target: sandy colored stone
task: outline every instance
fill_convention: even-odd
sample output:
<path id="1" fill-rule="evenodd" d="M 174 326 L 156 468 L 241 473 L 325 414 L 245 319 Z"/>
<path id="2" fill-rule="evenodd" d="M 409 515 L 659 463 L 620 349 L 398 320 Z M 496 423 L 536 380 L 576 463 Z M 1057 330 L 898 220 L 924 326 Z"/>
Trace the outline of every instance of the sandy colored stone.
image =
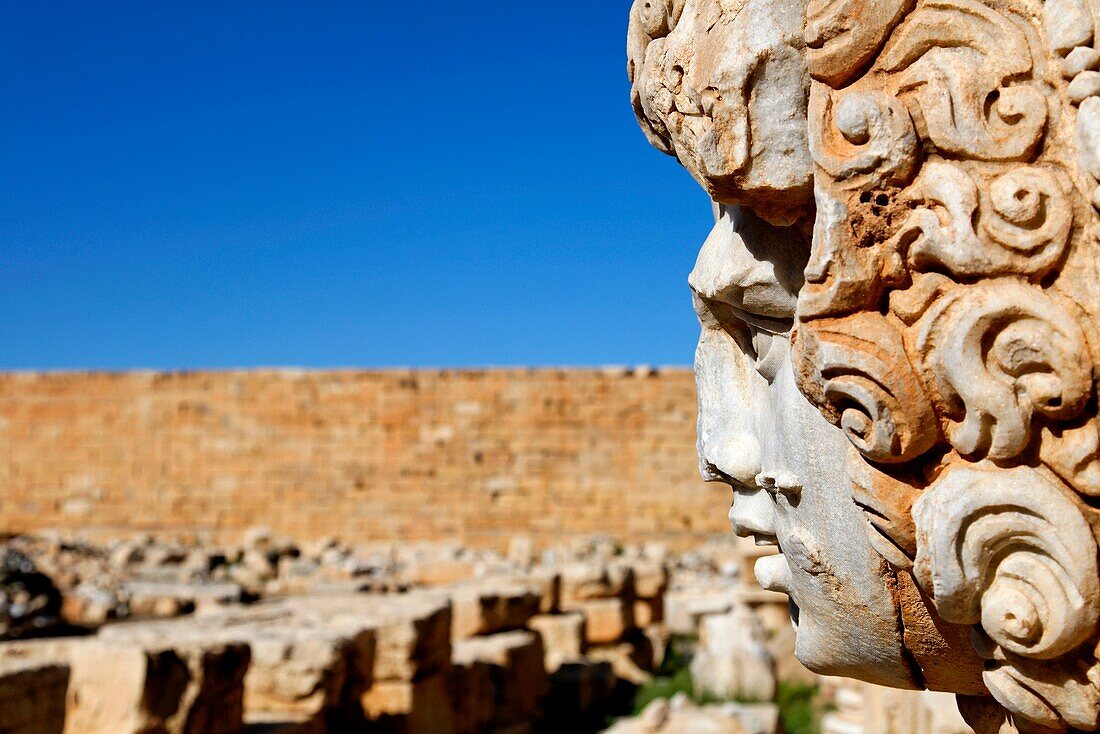
<path id="1" fill-rule="evenodd" d="M 397 680 L 408 681 L 447 672 L 450 664 L 451 607 L 447 599 L 431 593 L 413 593 L 396 595 L 378 594 L 316 596 L 288 599 L 273 603 L 286 606 L 302 618 L 324 625 L 345 625 L 353 627 L 369 627 L 375 630 L 375 652 L 372 676 L 374 680 Z"/>
<path id="2" fill-rule="evenodd" d="M 67 734 L 141 734 L 148 731 L 159 731 L 168 734 L 232 734 L 240 729 L 243 712 L 244 680 L 250 657 L 249 648 L 243 643 L 199 642 L 187 640 L 146 645 L 105 639 L 67 638 L 0 645 L 0 657 L 6 661 L 47 661 L 67 665 L 70 671 L 64 729 Z"/>
<path id="3" fill-rule="evenodd" d="M 350 705 L 370 684 L 374 666 L 375 630 L 369 621 L 328 625 L 307 618 L 276 602 L 241 608 L 226 608 L 224 612 L 161 622 L 136 622 L 109 626 L 100 631 L 101 639 L 150 645 L 159 642 L 188 640 L 196 644 L 212 641 L 244 643 L 251 649 L 251 661 L 244 682 L 244 708 L 249 716 L 260 713 L 284 715 L 298 721 L 319 720 L 328 715 L 347 714 Z"/>
<path id="4" fill-rule="evenodd" d="M 580 601 L 625 596 L 633 592 L 633 570 L 627 565 L 610 565 L 596 561 L 566 563 L 561 569 L 561 596 L 563 608 Z"/>
<path id="5" fill-rule="evenodd" d="M 287 534 L 303 545 L 312 539 L 411 542 L 449 538 L 470 546 L 505 549 L 514 535 L 527 535 L 539 554 L 546 545 L 601 531 L 637 543 L 666 536 L 680 550 L 727 529 L 720 498 L 698 478 L 693 462 L 695 401 L 691 372 L 675 366 L 637 378 L 632 370 L 568 369 L 314 371 L 276 370 L 0 375 L 0 463 L 10 470 L 0 511 L 0 527 L 15 533 L 54 527 L 110 536 L 122 528 L 175 534 L 208 527 L 218 541 L 236 541 L 252 526 L 267 526 L 270 540 Z M 309 445 L 331 458 L 319 462 L 300 447 Z M 456 580 L 457 565 L 446 576 L 420 577 L 433 582 Z M 171 444 L 169 456 L 157 448 Z"/>
<path id="6" fill-rule="evenodd" d="M 706 614 L 720 614 L 730 611 L 737 603 L 735 593 L 731 590 L 705 588 L 703 589 L 670 590 L 664 597 L 664 611 L 665 623 L 673 634 L 690 635 L 697 631 L 700 619 Z"/>
<path id="7" fill-rule="evenodd" d="M 540 611 L 541 597 L 536 591 L 525 585 L 508 581 L 485 580 L 450 586 L 447 593 L 452 605 L 452 639 L 456 641 L 479 635 L 486 635 L 519 628 Z"/>
<path id="8" fill-rule="evenodd" d="M 453 657 L 456 663 L 466 666 L 477 660 L 489 666 L 493 685 L 495 706 L 493 720 L 494 725 L 499 726 L 528 722 L 536 718 L 549 687 L 542 640 L 538 634 L 523 630 L 473 638 L 455 643 Z"/>
<path id="9" fill-rule="evenodd" d="M 635 625 L 641 628 L 647 627 L 664 621 L 664 603 L 662 597 L 650 599 L 635 599 L 633 603 L 633 615 Z"/>
<path id="10" fill-rule="evenodd" d="M 409 583 L 418 585 L 435 586 L 450 584 L 475 578 L 477 571 L 477 565 L 474 561 L 443 559 L 430 559 L 416 562 L 403 571 L 402 578 Z"/>
<path id="11" fill-rule="evenodd" d="M 552 672 L 564 662 L 578 659 L 584 655 L 587 644 L 585 615 L 579 611 L 555 615 L 537 615 L 528 620 L 527 626 L 541 636 L 545 654 L 546 669 Z"/>
<path id="12" fill-rule="evenodd" d="M 377 731 L 381 734 L 453 734 L 456 730 L 455 714 L 451 688 L 450 672 L 413 681 L 379 680 L 362 696 L 361 703 L 371 731 Z"/>
<path id="13" fill-rule="evenodd" d="M 775 663 L 767 649 L 765 630 L 759 620 L 746 608 L 738 608 L 729 613 L 703 616 L 699 630 L 699 647 L 691 662 L 692 678 L 697 691 L 708 693 L 721 699 L 768 701 L 774 696 L 776 686 Z"/>
<path id="14" fill-rule="evenodd" d="M 544 566 L 538 566 L 517 579 L 540 596 L 539 613 L 544 614 L 551 614 L 559 611 L 561 596 L 561 575 L 555 568 Z"/>
<path id="15" fill-rule="evenodd" d="M 663 564 L 653 561 L 632 561 L 630 565 L 634 587 L 634 592 L 637 597 L 649 600 L 661 597 L 667 588 L 668 580 L 668 572 Z"/>
<path id="16" fill-rule="evenodd" d="M 713 706 L 705 707 L 694 706 L 682 698 L 672 700 L 658 699 L 647 706 L 639 716 L 621 720 L 606 730 L 607 734 L 749 734 L 748 730 L 742 725 L 738 717 Z"/>
<path id="17" fill-rule="evenodd" d="M 621 640 L 627 631 L 634 628 L 633 605 L 631 601 L 620 598 L 598 598 L 579 601 L 571 601 L 563 604 L 563 610 L 582 613 L 585 618 L 585 630 L 588 644 L 609 644 Z"/>

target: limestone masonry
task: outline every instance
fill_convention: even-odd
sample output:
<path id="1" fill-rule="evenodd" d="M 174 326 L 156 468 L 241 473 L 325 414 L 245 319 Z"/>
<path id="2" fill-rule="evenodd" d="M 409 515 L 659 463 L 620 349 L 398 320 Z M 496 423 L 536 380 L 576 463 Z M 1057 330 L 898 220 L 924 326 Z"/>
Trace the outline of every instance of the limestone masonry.
<path id="1" fill-rule="evenodd" d="M 691 545 L 710 532 L 728 532 L 729 491 L 700 481 L 694 456 L 696 415 L 693 379 L 688 369 L 633 370 L 613 368 L 458 371 L 259 371 L 255 372 L 0 374 L 0 532 L 25 532 L 46 528 L 66 528 L 104 534 L 147 532 L 234 536 L 255 525 L 302 539 L 335 536 L 358 542 L 447 539 L 473 545 L 503 547 L 518 530 L 540 544 L 600 531 L 626 541 L 661 539 L 676 545 Z"/>

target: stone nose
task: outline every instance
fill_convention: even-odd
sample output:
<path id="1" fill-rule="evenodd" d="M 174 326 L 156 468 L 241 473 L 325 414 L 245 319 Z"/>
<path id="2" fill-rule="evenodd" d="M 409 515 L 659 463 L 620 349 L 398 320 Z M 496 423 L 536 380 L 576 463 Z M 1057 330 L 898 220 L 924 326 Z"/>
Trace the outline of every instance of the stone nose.
<path id="1" fill-rule="evenodd" d="M 777 492 L 792 497 L 800 496 L 803 487 L 800 479 L 789 471 L 772 469 L 759 472 L 754 479 L 754 485 L 767 492 Z"/>
<path id="2" fill-rule="evenodd" d="M 760 472 L 761 452 L 759 441 L 751 434 L 740 432 L 722 439 L 716 446 L 706 441 L 701 442 L 700 461 L 700 474 L 705 481 L 717 481 L 747 487 L 754 487 L 756 478 Z"/>
<path id="3" fill-rule="evenodd" d="M 776 535 L 775 512 L 773 502 L 767 493 L 756 489 L 744 488 L 736 488 L 729 514 L 729 520 L 736 535 L 743 537 L 753 537 L 760 541 L 774 541 Z"/>

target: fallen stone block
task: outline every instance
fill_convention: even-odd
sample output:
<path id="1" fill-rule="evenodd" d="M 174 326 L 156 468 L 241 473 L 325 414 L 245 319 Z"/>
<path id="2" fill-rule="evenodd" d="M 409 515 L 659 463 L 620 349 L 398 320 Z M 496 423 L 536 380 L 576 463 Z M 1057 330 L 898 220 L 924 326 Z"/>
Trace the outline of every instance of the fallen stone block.
<path id="1" fill-rule="evenodd" d="M 496 706 L 492 669 L 492 664 L 476 659 L 452 659 L 452 675 L 455 711 L 455 734 L 481 734 L 492 724 Z"/>
<path id="2" fill-rule="evenodd" d="M 758 618 L 748 609 L 740 606 L 729 613 L 703 616 L 699 630 L 699 645 L 691 664 L 691 674 L 697 690 L 725 699 L 760 701 L 771 700 L 776 692 L 775 664 L 766 646 L 766 634 Z"/>
<path id="3" fill-rule="evenodd" d="M 755 703 L 747 703 L 731 702 L 715 705 L 709 707 L 735 719 L 740 723 L 746 734 L 775 734 L 780 731 L 779 716 L 779 710 L 776 704 L 767 702 Z M 935 730 L 937 734 L 947 734 Z"/>
<path id="4" fill-rule="evenodd" d="M 70 670 L 64 730 L 67 734 L 141 734 L 152 731 L 168 734 L 229 734 L 241 730 L 243 715 L 244 679 L 250 658 L 249 646 L 239 643 L 165 641 L 157 646 L 95 638 L 67 638 L 0 645 L 0 659 L 66 663 Z"/>
<path id="5" fill-rule="evenodd" d="M 661 563 L 650 561 L 634 561 L 631 565 L 632 570 L 635 596 L 646 599 L 655 599 L 663 596 L 667 588 L 668 582 L 668 575 L 666 567 Z"/>
<path id="6" fill-rule="evenodd" d="M 561 598 L 563 607 L 578 601 L 628 596 L 633 594 L 633 570 L 627 565 L 608 565 L 595 562 L 575 562 L 563 565 L 560 570 L 561 578 Z"/>
<path id="7" fill-rule="evenodd" d="M 451 656 L 451 607 L 448 599 L 436 593 L 423 592 L 404 594 L 367 594 L 301 597 L 277 601 L 300 617 L 321 625 L 338 625 L 344 628 L 368 627 L 374 630 L 375 644 L 372 680 L 410 681 L 449 672 Z"/>
<path id="8" fill-rule="evenodd" d="M 576 660 L 582 657 L 586 650 L 586 635 L 585 616 L 580 611 L 555 615 L 537 615 L 528 620 L 527 626 L 541 635 L 545 654 L 545 668 L 551 672 L 557 669 L 563 662 Z"/>
<path id="9" fill-rule="evenodd" d="M 633 603 L 633 610 L 635 625 L 638 627 L 647 627 L 651 625 L 663 622 L 664 618 L 664 601 L 662 596 L 648 599 L 637 598 Z"/>
<path id="10" fill-rule="evenodd" d="M 549 687 L 544 661 L 544 652 L 541 638 L 537 633 L 521 630 L 474 638 L 455 643 L 453 658 L 458 665 L 470 665 L 476 661 L 489 665 L 493 687 L 495 704 L 492 723 L 498 727 L 513 723 L 530 721 L 536 716 Z"/>
<path id="11" fill-rule="evenodd" d="M 640 715 L 616 722 L 605 734 L 750 734 L 751 730 L 746 728 L 735 714 L 714 706 L 697 706 L 689 702 L 682 693 L 671 699 L 658 699 L 649 704 Z"/>
<path id="12" fill-rule="evenodd" d="M 376 681 L 361 699 L 363 712 L 368 722 L 369 731 L 381 734 L 453 734 L 457 731 L 449 671 L 447 675 L 437 675 L 416 681 Z"/>
<path id="13" fill-rule="evenodd" d="M 650 673 L 639 664 L 638 653 L 635 647 L 629 643 L 620 643 L 615 645 L 599 646 L 590 648 L 587 654 L 588 659 L 609 663 L 616 677 L 637 686 L 644 685 L 652 680 Z"/>
<path id="14" fill-rule="evenodd" d="M 540 605 L 540 596 L 524 584 L 479 581 L 467 584 L 456 585 L 448 590 L 452 605 L 452 623 L 451 638 L 456 641 L 479 635 L 487 635 L 523 627 L 531 617 L 538 613 Z"/>
<path id="15" fill-rule="evenodd" d="M 4 734 L 62 734 L 64 730 L 69 669 L 62 664 L 44 662 L 13 660 L 0 660 L 0 731 Z"/>
<path id="16" fill-rule="evenodd" d="M 585 623 L 587 642 L 595 645 L 610 644 L 621 640 L 627 631 L 635 627 L 632 601 L 621 598 L 602 598 L 577 601 L 571 601 L 562 605 L 565 611 L 574 611 L 582 613 L 585 618 Z"/>
<path id="17" fill-rule="evenodd" d="M 677 635 L 696 635 L 701 617 L 708 614 L 720 614 L 728 612 L 738 604 L 734 591 L 730 589 L 709 590 L 686 589 L 668 591 L 664 598 L 664 621 L 670 632 Z"/>
<path id="18" fill-rule="evenodd" d="M 521 583 L 532 589 L 540 597 L 539 608 L 539 614 L 552 614 L 559 610 L 561 598 L 561 585 L 562 581 L 560 573 L 553 568 L 537 567 L 530 572 L 516 579 Z"/>
<path id="19" fill-rule="evenodd" d="M 374 663 L 375 632 L 369 620 L 332 622 L 311 618 L 280 602 L 271 602 L 248 607 L 228 608 L 221 614 L 210 614 L 167 621 L 126 623 L 104 627 L 99 634 L 100 638 L 151 644 L 159 640 L 242 642 L 252 649 L 252 661 L 245 679 L 245 711 L 248 718 L 254 714 L 279 715 L 298 722 L 354 717 L 357 713 L 358 697 L 370 685 Z"/>

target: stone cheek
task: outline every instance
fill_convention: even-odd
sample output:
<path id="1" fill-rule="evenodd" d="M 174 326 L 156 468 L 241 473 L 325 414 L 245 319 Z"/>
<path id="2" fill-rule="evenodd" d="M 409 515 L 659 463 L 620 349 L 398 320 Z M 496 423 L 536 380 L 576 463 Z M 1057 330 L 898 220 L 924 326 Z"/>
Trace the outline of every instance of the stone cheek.
<path id="1" fill-rule="evenodd" d="M 903 0 L 824 2 L 809 0 L 803 29 L 809 96 L 789 101 L 787 112 L 807 115 L 807 146 L 813 160 L 815 232 L 798 301 L 793 340 L 794 372 L 804 395 L 847 435 L 857 453 L 851 472 L 856 502 L 865 512 L 873 545 L 908 584 L 903 627 L 926 602 L 937 624 L 972 626 L 975 650 L 985 661 L 983 679 L 999 710 L 969 699 L 965 708 L 976 723 L 995 732 L 1009 718 L 1022 730 L 1100 731 L 1100 682 L 1096 496 L 1100 494 L 1100 438 L 1096 377 L 1100 363 L 1100 292 L 1096 285 L 1100 190 L 1100 42 L 1096 4 L 1083 0 Z M 752 197 L 717 185 L 699 136 L 678 119 L 679 100 L 651 80 L 669 48 L 684 59 L 708 58 L 712 24 L 664 30 L 661 45 L 642 54 L 634 79 L 640 118 L 718 200 L 757 206 Z M 740 129 L 750 140 L 759 130 L 746 109 L 727 119 L 714 107 L 696 133 Z M 727 143 L 723 160 L 737 170 L 766 160 L 757 147 Z M 689 1 L 679 19 L 726 19 L 728 2 Z M 732 58 L 709 66 L 720 70 L 751 62 L 741 47 L 730 45 Z M 692 80 L 694 87 L 721 89 L 728 75 Z M 918 656 L 926 673 L 939 668 L 926 643 Z"/>

